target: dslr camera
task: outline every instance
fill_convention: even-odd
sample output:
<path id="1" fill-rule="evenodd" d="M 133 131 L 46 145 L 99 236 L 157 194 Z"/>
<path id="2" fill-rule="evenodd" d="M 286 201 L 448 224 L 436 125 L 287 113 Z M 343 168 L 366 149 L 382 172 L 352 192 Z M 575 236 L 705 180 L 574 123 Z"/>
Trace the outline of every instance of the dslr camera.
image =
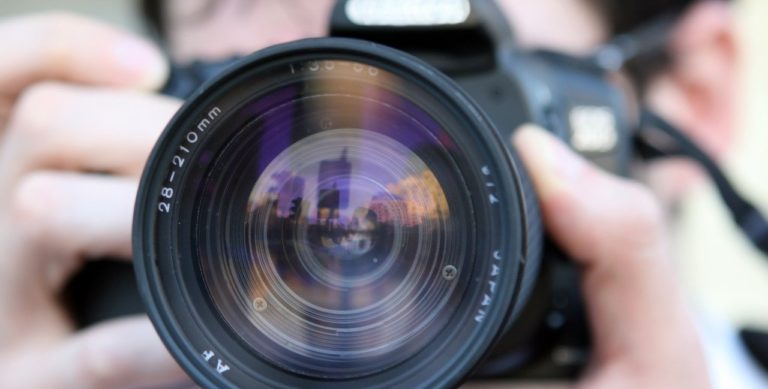
<path id="1" fill-rule="evenodd" d="M 595 164 L 615 174 L 628 176 L 633 159 L 683 154 L 705 161 L 741 227 L 756 241 L 766 241 L 753 208 L 734 193 L 711 161 L 663 120 L 642 108 L 632 84 L 617 71 L 625 61 L 664 44 L 664 20 L 631 36 L 620 37 L 593 56 L 583 58 L 517 47 L 511 27 L 491 0 L 408 1 L 404 0 L 342 0 L 337 3 L 330 21 L 330 37 L 297 41 L 268 48 L 249 56 L 216 64 L 199 63 L 176 69 L 165 92 L 188 99 L 153 148 L 137 197 L 134 225 L 134 265 L 139 294 L 164 344 L 189 375 L 202 387 L 452 388 L 471 378 L 576 376 L 589 358 L 590 341 L 575 268 L 545 237 L 533 188 L 509 140 L 513 131 L 524 123 L 539 123 Z M 644 128 L 655 128 L 658 136 L 643 138 Z"/>

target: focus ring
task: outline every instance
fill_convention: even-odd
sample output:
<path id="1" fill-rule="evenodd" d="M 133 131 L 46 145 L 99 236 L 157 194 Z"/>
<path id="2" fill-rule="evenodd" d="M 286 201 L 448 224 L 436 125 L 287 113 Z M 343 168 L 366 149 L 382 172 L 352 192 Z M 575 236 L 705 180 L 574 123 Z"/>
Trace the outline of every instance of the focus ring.
<path id="1" fill-rule="evenodd" d="M 518 317 L 536 284 L 542 259 L 541 258 L 543 243 L 543 225 L 538 200 L 531 180 L 521 161 L 517 156 L 514 149 L 512 155 L 513 163 L 520 168 L 517 170 L 523 205 L 523 209 L 526 226 L 525 231 L 525 235 L 526 245 L 522 254 L 524 257 L 524 265 L 519 292 L 517 298 L 515 299 L 516 305 L 513 311 L 511 319 L 515 319 Z"/>

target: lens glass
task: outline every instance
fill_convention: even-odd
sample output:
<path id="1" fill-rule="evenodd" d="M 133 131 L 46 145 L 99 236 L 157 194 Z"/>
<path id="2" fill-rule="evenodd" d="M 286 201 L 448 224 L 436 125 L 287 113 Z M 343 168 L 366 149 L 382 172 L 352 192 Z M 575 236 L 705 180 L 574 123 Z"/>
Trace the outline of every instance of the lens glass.
<path id="1" fill-rule="evenodd" d="M 430 111 L 436 101 L 409 81 L 383 69 L 359 62 L 331 60 L 292 64 L 283 81 L 261 91 L 240 109 L 241 114 L 231 127 L 232 135 L 208 153 L 206 175 L 200 178 L 195 230 L 198 261 L 213 305 L 230 328 L 257 354 L 281 367 L 300 374 L 330 378 L 348 378 L 371 374 L 406 361 L 441 333 L 455 313 L 469 283 L 474 258 L 471 243 L 474 239 L 471 202 L 459 168 L 460 152 Z"/>

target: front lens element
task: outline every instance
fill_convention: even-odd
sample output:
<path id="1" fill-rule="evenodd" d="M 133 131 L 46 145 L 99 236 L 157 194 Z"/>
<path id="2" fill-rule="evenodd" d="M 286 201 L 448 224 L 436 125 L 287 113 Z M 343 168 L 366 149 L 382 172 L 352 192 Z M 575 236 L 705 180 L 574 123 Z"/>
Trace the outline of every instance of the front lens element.
<path id="1" fill-rule="evenodd" d="M 243 274 L 244 282 L 234 286 L 240 308 L 247 311 L 251 325 L 274 343 L 286 345 L 301 356 L 326 361 L 325 366 L 343 366 L 352 362 L 379 357 L 385 365 L 404 355 L 392 353 L 402 348 L 418 350 L 418 345 L 440 328 L 440 314 L 456 284 L 441 276 L 442 256 L 448 242 L 448 208 L 445 194 L 431 171 L 419 157 L 396 140 L 372 131 L 356 129 L 335 129 L 308 137 L 286 149 L 265 169 L 251 194 L 247 230 L 253 262 L 242 266 L 232 266 L 231 271 Z M 366 363 L 361 369 L 377 368 Z"/>
<path id="2" fill-rule="evenodd" d="M 469 279 L 461 275 L 472 270 L 470 205 L 455 160 L 457 150 L 433 120 L 407 96 L 409 86 L 385 70 L 354 62 L 326 61 L 307 64 L 303 68 L 339 69 L 333 83 L 323 74 L 311 73 L 296 82 L 279 87 L 244 109 L 254 114 L 215 155 L 204 180 L 197 229 L 202 272 L 214 304 L 225 321 L 251 349 L 276 365 L 300 374 L 343 379 L 371 374 L 407 360 L 438 336 L 455 313 Z"/>

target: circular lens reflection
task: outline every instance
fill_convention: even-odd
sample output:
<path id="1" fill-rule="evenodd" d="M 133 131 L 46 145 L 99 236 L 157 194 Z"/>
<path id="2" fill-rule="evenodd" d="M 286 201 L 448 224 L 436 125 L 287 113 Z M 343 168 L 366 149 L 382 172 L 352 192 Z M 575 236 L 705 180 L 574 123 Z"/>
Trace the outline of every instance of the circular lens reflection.
<path id="1" fill-rule="evenodd" d="M 249 197 L 247 234 L 253 262 L 237 270 L 248 275 L 235 291 L 253 326 L 270 339 L 308 357 L 329 361 L 352 361 L 386 354 L 407 344 L 433 322 L 454 285 L 441 277 L 441 245 L 445 245 L 448 211 L 445 194 L 427 165 L 408 148 L 391 138 L 371 131 L 355 129 L 337 129 L 310 136 L 294 144 L 277 156 L 261 175 Z"/>
<path id="2" fill-rule="evenodd" d="M 460 151 L 431 114 L 429 99 L 398 77 L 381 69 L 375 76 L 357 72 L 354 63 L 337 61 L 334 73 L 316 73 L 294 84 L 289 83 L 244 104 L 239 117 L 231 126 L 232 136 L 219 139 L 219 146 L 212 147 L 197 209 L 195 230 L 200 269 L 213 305 L 240 342 L 260 358 L 294 374 L 333 379 L 346 379 L 373 374 L 403 363 L 436 342 L 451 322 L 468 311 L 458 312 L 473 280 L 470 275 L 475 269 L 473 208 L 457 161 L 462 159 Z"/>

